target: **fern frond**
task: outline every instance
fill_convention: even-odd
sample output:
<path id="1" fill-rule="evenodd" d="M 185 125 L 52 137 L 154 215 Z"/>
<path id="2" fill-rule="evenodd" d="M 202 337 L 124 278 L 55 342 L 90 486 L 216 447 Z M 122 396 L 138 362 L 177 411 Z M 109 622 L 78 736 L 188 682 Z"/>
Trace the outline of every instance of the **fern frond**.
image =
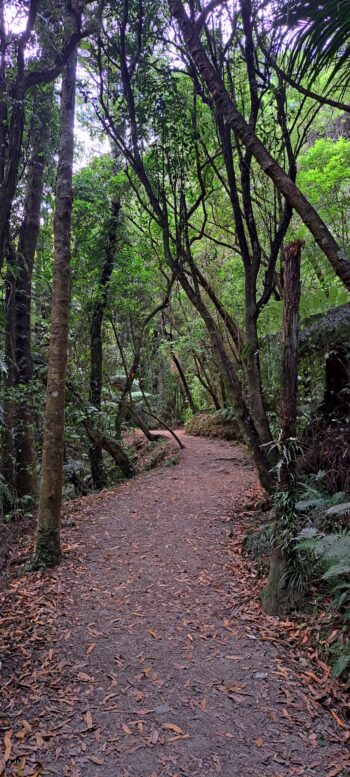
<path id="1" fill-rule="evenodd" d="M 350 502 L 345 502 L 347 503 L 341 503 L 332 505 L 332 506 L 327 509 L 325 515 L 329 517 L 334 516 L 342 516 L 346 515 L 350 513 Z"/>
<path id="2" fill-rule="evenodd" d="M 326 580 L 336 577 L 341 576 L 350 576 L 350 559 L 348 563 L 340 563 L 332 564 L 326 572 L 321 577 Z M 344 585 L 341 586 L 344 588 Z"/>
<path id="3" fill-rule="evenodd" d="M 344 653 L 338 657 L 333 669 L 333 674 L 332 672 L 333 677 L 340 677 L 350 665 L 350 650 L 348 653 Z"/>
<path id="4" fill-rule="evenodd" d="M 295 506 L 298 511 L 303 512 L 307 512 L 312 509 L 318 507 L 322 509 L 327 506 L 328 502 L 326 498 L 318 498 L 302 499 L 297 502 Z"/>

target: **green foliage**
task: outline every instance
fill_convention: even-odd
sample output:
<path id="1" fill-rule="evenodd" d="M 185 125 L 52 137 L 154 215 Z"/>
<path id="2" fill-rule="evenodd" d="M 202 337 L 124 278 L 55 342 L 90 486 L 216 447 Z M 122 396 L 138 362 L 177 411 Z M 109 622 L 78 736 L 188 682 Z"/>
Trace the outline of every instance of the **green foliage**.
<path id="1" fill-rule="evenodd" d="M 347 216 L 350 204 L 349 182 L 350 178 L 350 140 L 343 138 L 335 140 L 326 137 L 318 139 L 300 155 L 299 165 L 298 182 L 302 189 L 321 214 L 325 216 L 342 246 L 346 249 L 350 249 L 350 241 L 349 224 Z"/>
<path id="2" fill-rule="evenodd" d="M 339 677 L 345 674 L 350 666 L 350 649 L 348 653 L 346 648 L 338 657 L 334 665 L 333 670 L 333 677 Z"/>
<path id="3" fill-rule="evenodd" d="M 324 534 L 314 526 L 308 526 L 301 531 L 297 539 L 296 549 L 301 555 L 301 565 L 306 564 L 310 568 L 310 562 L 314 561 L 314 572 L 320 571 L 321 579 L 331 587 L 333 606 L 341 612 L 344 623 L 348 623 L 350 619 L 350 531 L 346 530 Z M 341 503 L 329 506 L 330 498 L 321 498 L 313 500 L 301 500 L 298 507 L 305 512 L 309 509 L 319 511 L 323 508 L 325 515 L 333 519 L 341 516 L 348 516 L 350 508 L 350 503 L 343 500 L 348 498 L 346 494 L 338 494 L 337 497 L 342 499 Z M 339 642 L 333 649 L 335 660 L 333 673 L 335 677 L 346 673 L 350 664 L 350 644 Z"/>
<path id="4" fill-rule="evenodd" d="M 321 564 L 326 570 L 323 575 L 324 580 L 334 577 L 345 574 L 344 569 L 346 569 L 346 574 L 350 574 L 350 533 L 336 533 L 327 535 L 323 535 L 315 532 L 314 536 L 307 537 L 301 540 L 297 546 L 299 550 L 311 550 L 314 556 L 319 560 Z"/>
<path id="5" fill-rule="evenodd" d="M 287 26 L 289 37 L 292 37 L 292 54 L 290 58 L 290 70 L 297 69 L 297 78 L 307 77 L 308 81 L 313 81 L 324 68 L 329 68 L 327 83 L 337 78 L 343 88 L 349 84 L 349 75 L 346 69 L 350 51 L 350 18 L 348 0 L 306 0 L 288 0 L 278 10 L 277 23 Z"/>
<path id="6" fill-rule="evenodd" d="M 154 450 L 153 450 L 145 467 L 146 471 L 150 471 L 159 465 L 165 458 L 167 454 L 167 450 L 168 450 L 166 446 L 160 444 L 156 446 Z"/>

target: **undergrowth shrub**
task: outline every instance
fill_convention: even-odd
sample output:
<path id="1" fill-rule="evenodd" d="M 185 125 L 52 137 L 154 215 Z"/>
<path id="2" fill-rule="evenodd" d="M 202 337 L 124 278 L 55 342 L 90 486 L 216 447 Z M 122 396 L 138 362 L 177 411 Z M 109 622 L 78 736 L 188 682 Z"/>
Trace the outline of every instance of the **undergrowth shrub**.
<path id="1" fill-rule="evenodd" d="M 334 676 L 346 675 L 350 677 L 350 648 L 348 627 L 350 620 L 350 532 L 348 526 L 350 511 L 350 501 L 348 495 L 341 492 L 330 497 L 316 492 L 312 498 L 308 494 L 297 503 L 297 507 L 305 516 L 309 524 L 298 534 L 296 548 L 300 556 L 300 567 L 306 566 L 310 572 L 318 572 L 320 580 L 329 585 L 332 598 L 332 606 L 341 616 L 344 629 L 333 649 Z M 311 516 L 317 520 L 310 521 Z"/>
<path id="2" fill-rule="evenodd" d="M 198 436 L 228 440 L 239 440 L 240 438 L 238 427 L 232 409 L 226 408 L 210 414 L 196 414 L 191 416 L 185 423 L 185 429 L 186 433 Z"/>

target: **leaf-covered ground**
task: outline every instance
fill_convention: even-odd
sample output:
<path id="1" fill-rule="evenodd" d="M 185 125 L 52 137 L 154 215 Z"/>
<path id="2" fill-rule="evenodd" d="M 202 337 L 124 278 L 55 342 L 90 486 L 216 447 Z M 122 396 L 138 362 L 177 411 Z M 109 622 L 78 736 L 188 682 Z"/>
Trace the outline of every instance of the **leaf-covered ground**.
<path id="1" fill-rule="evenodd" d="M 337 705 L 337 687 L 330 682 L 329 671 L 317 654 L 298 649 L 291 621 L 281 623 L 260 613 L 258 599 L 259 584 L 252 565 L 241 556 L 242 525 L 233 518 L 233 538 L 228 537 L 227 520 L 242 513 L 245 506 L 255 500 L 259 492 L 255 473 L 244 451 L 225 442 L 185 437 L 186 449 L 180 453 L 179 464 L 144 474 L 112 491 L 71 502 L 66 511 L 64 533 L 65 560 L 58 569 L 38 574 L 17 574 L 2 595 L 2 751 L 0 775 L 78 777 L 277 777 L 297 775 L 331 777 L 350 775 L 349 732 L 344 717 L 347 704 Z"/>

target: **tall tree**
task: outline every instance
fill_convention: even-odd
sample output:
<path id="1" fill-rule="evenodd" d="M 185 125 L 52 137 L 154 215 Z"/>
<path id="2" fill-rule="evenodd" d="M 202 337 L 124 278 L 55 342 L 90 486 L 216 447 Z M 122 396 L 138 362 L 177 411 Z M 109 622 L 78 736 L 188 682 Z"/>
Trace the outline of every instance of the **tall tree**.
<path id="1" fill-rule="evenodd" d="M 113 199 L 111 206 L 111 213 L 105 236 L 105 246 L 103 262 L 97 294 L 93 307 L 90 329 L 90 402 L 97 411 L 101 411 L 101 400 L 103 373 L 103 357 L 102 330 L 104 314 L 108 299 L 108 292 L 115 259 L 118 219 L 120 208 L 120 203 L 119 199 Z M 92 478 L 95 489 L 101 489 L 105 484 L 105 479 L 103 463 L 103 456 L 101 446 L 94 445 L 92 441 L 89 451 Z"/>
<path id="2" fill-rule="evenodd" d="M 25 123 L 26 97 L 33 87 L 53 82 L 60 74 L 65 63 L 79 41 L 85 34 L 80 25 L 73 30 L 67 30 L 62 21 L 65 6 L 69 9 L 71 2 L 58 3 L 53 14 L 50 4 L 38 14 L 39 4 L 38 0 L 31 0 L 26 6 L 26 25 L 24 31 L 20 33 L 7 32 L 4 13 L 4 4 L 2 0 L 0 7 L 0 115 L 1 119 L 0 144 L 0 268 L 3 264 L 6 251 L 6 242 L 9 232 L 9 224 L 19 179 L 23 147 L 23 138 Z M 33 34 L 35 35 L 39 45 L 32 47 Z M 57 48 L 52 46 L 52 40 L 59 40 Z M 65 33 L 62 41 L 61 37 L 62 25 Z"/>
<path id="3" fill-rule="evenodd" d="M 60 117 L 60 147 L 57 174 L 54 228 L 54 239 L 55 253 L 52 296 L 51 323 L 44 436 L 36 543 L 34 564 L 55 565 L 61 559 L 60 531 L 60 517 L 62 497 L 62 475 L 64 448 L 64 418 L 70 288 L 71 223 L 72 211 L 72 184 L 77 54 L 75 50 L 71 55 L 64 69 L 62 79 Z"/>
<path id="4" fill-rule="evenodd" d="M 310 203 L 297 186 L 273 157 L 257 135 L 252 127 L 244 118 L 238 110 L 234 101 L 228 93 L 220 76 L 211 62 L 200 39 L 200 32 L 207 17 L 220 2 L 210 2 L 198 17 L 196 21 L 189 17 L 181 0 L 169 0 L 170 11 L 176 20 L 189 54 L 198 72 L 209 92 L 219 115 L 236 134 L 267 175 L 271 178 L 277 188 L 299 215 L 310 231 L 318 244 L 329 260 L 335 272 L 342 281 L 348 290 L 350 290 L 350 262 L 345 253 L 337 243 L 332 234 Z"/>
<path id="5" fill-rule="evenodd" d="M 298 379 L 298 348 L 299 330 L 300 278 L 301 242 L 297 240 L 284 249 L 284 285 L 282 345 L 283 363 L 280 420 L 281 429 L 279 441 L 280 449 L 280 462 L 277 486 L 277 500 L 281 503 L 278 507 L 273 550 L 271 556 L 269 578 L 263 594 L 263 604 L 265 611 L 271 614 L 279 614 L 285 603 L 289 566 L 293 557 L 293 542 L 295 542 L 295 517 L 296 485 L 295 481 Z"/>
<path id="6" fill-rule="evenodd" d="M 16 368 L 15 385 L 17 389 L 15 436 L 16 462 L 16 496 L 19 501 L 26 495 L 36 499 L 37 493 L 35 458 L 33 435 L 32 403 L 29 395 L 33 372 L 31 345 L 31 304 L 33 267 L 40 225 L 40 218 L 45 168 L 47 161 L 51 129 L 53 87 L 49 84 L 49 88 L 40 88 L 35 103 L 35 109 L 30 128 L 31 154 L 29 159 L 23 218 L 20 228 L 17 250 L 15 291 L 15 354 Z"/>

